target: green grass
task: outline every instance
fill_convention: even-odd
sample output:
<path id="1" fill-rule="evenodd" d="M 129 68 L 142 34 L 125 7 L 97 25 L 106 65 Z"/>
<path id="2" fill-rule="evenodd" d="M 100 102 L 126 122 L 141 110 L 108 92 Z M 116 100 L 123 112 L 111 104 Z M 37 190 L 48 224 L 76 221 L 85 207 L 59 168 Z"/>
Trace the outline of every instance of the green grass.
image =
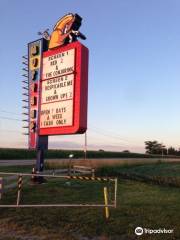
<path id="1" fill-rule="evenodd" d="M 144 157 L 148 158 L 153 157 L 158 157 L 145 154 L 133 153 L 119 152 L 99 151 L 88 151 L 87 154 L 88 158 L 130 158 L 144 158 Z M 32 150 L 22 149 L 1 148 L 0 148 L 0 159 L 26 159 L 32 159 L 36 158 L 36 152 Z M 83 158 L 84 156 L 84 152 L 79 150 L 49 150 L 45 152 L 45 158 L 56 158 L 54 159 L 61 158 L 68 158 L 70 154 L 74 154 L 74 157 L 77 158 Z"/>
<path id="2" fill-rule="evenodd" d="M 146 175 L 157 176 L 180 176 L 180 163 L 163 163 L 159 162 L 159 163 L 154 164 L 142 165 L 129 167 L 123 166 L 125 167 L 121 170 L 126 170 L 128 172 L 140 174 Z"/>
<path id="3" fill-rule="evenodd" d="M 117 209 L 110 209 L 111 218 L 107 221 L 104 217 L 104 209 L 84 208 L 50 208 L 28 209 L 0 209 L 0 233 L 4 229 L 7 233 L 10 229 L 13 236 L 4 235 L 0 235 L 0 239 L 7 240 L 19 240 L 21 236 L 26 236 L 29 240 L 31 235 L 40 237 L 33 239 L 56 240 L 77 240 L 84 236 L 90 239 L 94 237 L 102 237 L 97 240 L 105 239 L 116 240 L 133 240 L 137 239 L 148 240 L 180 240 L 180 226 L 179 222 L 180 216 L 180 192 L 178 187 L 156 185 L 154 182 L 144 182 L 136 180 L 123 179 L 120 174 L 129 174 L 130 177 L 136 174 L 143 176 L 160 177 L 164 178 L 169 177 L 179 178 L 180 174 L 180 163 L 159 163 L 151 164 L 129 165 L 101 168 L 98 170 L 100 175 L 107 176 L 119 176 L 118 184 Z M 46 184 L 32 186 L 28 184 L 25 185 L 22 192 L 22 203 L 26 204 L 47 203 L 103 203 L 103 187 L 107 184 L 99 182 L 70 181 L 68 185 L 65 180 L 49 180 Z M 134 229 L 138 226 L 154 229 L 163 228 L 170 229 L 174 229 L 174 234 L 169 234 L 143 235 L 137 238 L 134 233 Z M 15 204 L 16 200 L 17 188 L 6 193 L 3 203 Z"/>
<path id="4" fill-rule="evenodd" d="M 165 177 L 172 176 L 180 176 L 180 162 L 159 162 L 155 163 L 143 164 L 144 163 L 138 164 L 138 163 L 134 165 L 128 164 L 129 165 L 123 164 L 125 165 L 115 166 L 103 167 L 99 169 L 99 173 L 103 174 L 104 175 L 117 175 L 120 173 L 129 173 L 133 174 L 134 173 L 142 175 L 161 176 L 167 176 Z"/>
<path id="5" fill-rule="evenodd" d="M 99 168 L 98 170 L 98 174 L 100 175 L 107 176 L 119 176 L 123 178 L 140 181 L 159 184 L 162 185 L 173 186 L 180 187 L 180 163 L 178 162 L 164 163 L 166 162 L 156 162 L 158 163 L 151 164 L 147 164 L 127 165 L 113 167 L 113 166 Z"/>
<path id="6" fill-rule="evenodd" d="M 138 182 L 120 179 L 118 186 L 118 208 L 110 210 L 111 216 L 107 222 L 104 217 L 104 209 L 83 208 L 79 209 L 61 208 L 31 209 L 1 209 L 0 227 L 3 222 L 14 230 L 17 235 L 23 232 L 24 236 L 30 234 L 46 237 L 43 239 L 66 239 L 80 239 L 80 236 L 92 237 L 97 236 L 106 236 L 112 239 L 135 239 L 134 229 L 138 226 L 155 229 L 160 228 L 174 229 L 174 234 L 169 236 L 168 234 L 161 235 L 146 235 L 139 238 L 142 239 L 180 239 L 180 227 L 179 223 L 180 215 L 180 203 L 179 205 L 180 194 L 179 189 L 166 187 L 155 186 Z M 59 183 L 49 181 L 47 184 L 27 187 L 23 191 L 23 203 L 34 203 L 35 201 L 44 203 L 55 202 L 84 202 L 101 202 L 103 198 L 100 183 L 77 183 L 73 181 L 71 186 L 66 186 L 62 181 Z M 12 192 L 9 196 L 8 201 L 12 201 Z M 10 239 L 14 240 L 17 238 L 13 237 Z M 97 193 L 93 195 L 93 190 Z"/>
<path id="7" fill-rule="evenodd" d="M 0 166 L 0 172 L 12 172 L 23 173 L 27 172 L 25 173 L 31 173 L 32 169 L 32 166 L 24 166 L 20 165 L 22 166 Z"/>

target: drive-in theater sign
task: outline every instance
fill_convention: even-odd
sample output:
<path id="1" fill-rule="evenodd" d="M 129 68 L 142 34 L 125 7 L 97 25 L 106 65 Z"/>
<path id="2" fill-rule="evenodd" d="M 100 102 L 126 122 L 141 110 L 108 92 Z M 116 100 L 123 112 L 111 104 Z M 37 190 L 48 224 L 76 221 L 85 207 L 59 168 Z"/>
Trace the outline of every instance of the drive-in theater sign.
<path id="1" fill-rule="evenodd" d="M 87 60 L 88 55 L 87 48 L 77 41 L 66 46 L 44 52 L 43 55 L 43 62 L 41 80 L 41 93 L 40 108 L 39 131 L 40 136 L 41 135 L 68 134 L 81 133 L 85 132 L 87 127 Z"/>
<path id="2" fill-rule="evenodd" d="M 85 36 L 81 33 L 79 31 L 82 19 L 78 14 L 67 14 L 57 22 L 51 35 L 49 34 L 47 30 L 42 33 L 41 32 L 42 38 L 28 44 L 28 92 L 28 122 L 29 149 L 38 149 L 40 155 L 37 156 L 37 170 L 42 172 L 43 168 L 42 151 L 48 147 L 48 135 L 59 135 L 84 133 L 87 128 L 87 110 L 88 76 L 88 49 L 77 40 L 77 38 L 85 39 Z"/>

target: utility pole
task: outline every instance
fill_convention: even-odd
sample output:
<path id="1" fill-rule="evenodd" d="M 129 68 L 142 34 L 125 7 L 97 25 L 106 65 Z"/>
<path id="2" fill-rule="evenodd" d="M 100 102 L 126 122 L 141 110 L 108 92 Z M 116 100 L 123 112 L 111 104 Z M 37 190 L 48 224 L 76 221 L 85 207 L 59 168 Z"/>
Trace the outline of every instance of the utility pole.
<path id="1" fill-rule="evenodd" d="M 87 132 L 85 132 L 85 137 L 84 141 L 85 139 L 84 146 L 84 158 L 86 162 L 87 156 Z"/>

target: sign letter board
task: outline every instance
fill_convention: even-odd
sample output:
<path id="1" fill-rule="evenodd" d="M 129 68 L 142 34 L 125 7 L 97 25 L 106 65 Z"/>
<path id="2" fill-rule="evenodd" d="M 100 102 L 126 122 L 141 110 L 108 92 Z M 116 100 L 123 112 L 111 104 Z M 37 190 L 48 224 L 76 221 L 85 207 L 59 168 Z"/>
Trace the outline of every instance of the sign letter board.
<path id="1" fill-rule="evenodd" d="M 65 46 L 50 50 L 43 53 L 42 67 L 40 87 L 41 87 L 40 96 L 39 128 L 39 135 L 59 135 L 83 133 L 87 130 L 87 108 L 88 72 L 88 49 L 83 45 L 80 42 L 76 41 Z"/>

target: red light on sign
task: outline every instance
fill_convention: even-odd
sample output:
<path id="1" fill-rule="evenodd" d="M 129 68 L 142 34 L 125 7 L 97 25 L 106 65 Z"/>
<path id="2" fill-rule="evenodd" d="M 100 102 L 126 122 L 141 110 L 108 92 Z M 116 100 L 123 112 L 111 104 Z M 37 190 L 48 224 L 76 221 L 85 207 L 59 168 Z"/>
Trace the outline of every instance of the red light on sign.
<path id="1" fill-rule="evenodd" d="M 43 55 L 43 62 L 41 78 L 40 91 L 41 95 L 40 100 L 39 125 L 39 135 L 54 135 L 71 134 L 84 133 L 87 128 L 87 101 L 88 79 L 88 49 L 78 41 L 68 45 L 44 52 Z"/>

